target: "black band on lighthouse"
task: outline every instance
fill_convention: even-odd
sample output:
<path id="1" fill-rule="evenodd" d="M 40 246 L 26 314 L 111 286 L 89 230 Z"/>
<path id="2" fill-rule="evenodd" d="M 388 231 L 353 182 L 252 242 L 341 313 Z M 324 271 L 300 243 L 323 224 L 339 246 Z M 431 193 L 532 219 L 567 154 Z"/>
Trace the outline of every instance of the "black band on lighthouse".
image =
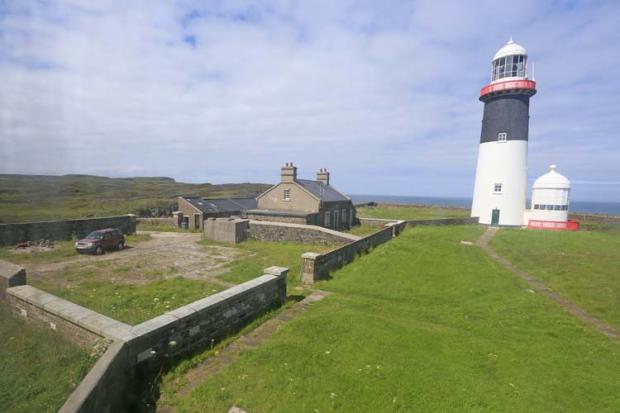
<path id="1" fill-rule="evenodd" d="M 497 142 L 499 133 L 505 133 L 506 141 L 517 140 L 528 141 L 529 121 L 529 104 L 530 94 L 505 94 L 490 98 L 485 101 L 480 143 L 493 142 Z"/>

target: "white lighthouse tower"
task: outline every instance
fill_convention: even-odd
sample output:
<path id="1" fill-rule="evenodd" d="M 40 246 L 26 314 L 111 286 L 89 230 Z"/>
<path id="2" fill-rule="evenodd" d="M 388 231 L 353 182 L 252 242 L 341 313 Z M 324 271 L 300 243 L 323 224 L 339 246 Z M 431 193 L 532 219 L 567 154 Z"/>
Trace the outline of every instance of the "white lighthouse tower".
<path id="1" fill-rule="evenodd" d="M 484 104 L 484 108 L 471 216 L 479 218 L 479 222 L 483 224 L 506 226 L 523 226 L 526 203 L 529 112 L 529 100 L 536 92 L 536 82 L 528 79 L 526 50 L 511 40 L 494 55 L 492 62 L 491 82 L 480 90 L 480 99 Z"/>

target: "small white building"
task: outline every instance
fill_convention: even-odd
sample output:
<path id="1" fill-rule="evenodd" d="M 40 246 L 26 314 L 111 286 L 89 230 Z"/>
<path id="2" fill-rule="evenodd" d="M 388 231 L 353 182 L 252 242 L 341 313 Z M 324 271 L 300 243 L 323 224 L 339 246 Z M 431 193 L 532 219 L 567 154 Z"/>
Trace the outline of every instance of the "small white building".
<path id="1" fill-rule="evenodd" d="M 567 178 L 556 171 L 556 165 L 551 165 L 549 172 L 543 175 L 536 180 L 532 187 L 532 198 L 530 208 L 524 213 L 524 225 L 531 227 L 538 227 L 565 226 L 568 221 L 569 200 L 570 192 L 570 182 Z"/>

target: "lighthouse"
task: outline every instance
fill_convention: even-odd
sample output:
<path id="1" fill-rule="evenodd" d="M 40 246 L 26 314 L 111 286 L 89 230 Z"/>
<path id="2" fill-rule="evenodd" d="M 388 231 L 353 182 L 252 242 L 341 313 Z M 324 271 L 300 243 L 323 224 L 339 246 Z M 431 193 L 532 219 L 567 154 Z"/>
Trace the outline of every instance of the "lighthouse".
<path id="1" fill-rule="evenodd" d="M 481 224 L 505 226 L 523 226 L 526 203 L 527 167 L 529 116 L 529 100 L 536 92 L 536 82 L 528 79 L 527 64 L 527 54 L 526 49 L 511 40 L 497 52 L 492 61 L 490 83 L 481 89 L 479 100 L 484 103 L 484 107 L 471 215 L 478 218 Z"/>

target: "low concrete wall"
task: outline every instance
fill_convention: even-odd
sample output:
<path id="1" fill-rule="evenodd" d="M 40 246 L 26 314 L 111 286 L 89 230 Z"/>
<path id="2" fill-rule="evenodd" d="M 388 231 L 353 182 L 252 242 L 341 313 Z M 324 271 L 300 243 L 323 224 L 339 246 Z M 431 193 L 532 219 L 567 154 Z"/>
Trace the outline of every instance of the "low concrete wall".
<path id="1" fill-rule="evenodd" d="M 206 239 L 233 244 L 237 244 L 246 239 L 249 225 L 249 220 L 245 219 L 225 218 L 209 218 L 204 221 L 204 236 Z"/>
<path id="2" fill-rule="evenodd" d="M 260 241 L 279 242 L 287 242 L 308 243 L 324 245 L 342 245 L 357 241 L 360 237 L 350 234 L 340 232 L 318 226 L 310 225 L 280 223 L 261 221 L 250 221 L 249 226 L 249 238 L 255 239 Z"/>
<path id="3" fill-rule="evenodd" d="M 359 255 L 368 251 L 376 246 L 386 242 L 399 235 L 406 226 L 406 222 L 402 221 L 398 221 L 387 224 L 387 227 L 365 237 L 324 254 L 309 252 L 302 255 L 301 281 L 307 284 L 314 283 L 315 281 L 328 278 L 330 272 L 339 268 L 354 260 Z"/>
<path id="4" fill-rule="evenodd" d="M 277 215 L 259 214 L 248 212 L 244 215 L 251 220 L 269 222 L 278 222 L 296 224 L 307 224 L 311 221 L 313 213 L 307 216 L 295 216 Z"/>
<path id="5" fill-rule="evenodd" d="M 7 300 L 14 313 L 31 321 L 41 324 L 60 333 L 69 340 L 82 347 L 89 349 L 101 342 L 102 338 L 113 340 L 124 340 L 131 337 L 131 326 L 125 324 L 53 295 L 28 285 L 23 285 L 6 289 Z"/>
<path id="6" fill-rule="evenodd" d="M 7 302 L 15 313 L 29 320 L 46 325 L 79 345 L 90 349 L 103 341 L 112 343 L 94 367 L 66 401 L 60 412 L 67 413 L 109 412 L 128 411 L 131 404 L 140 403 L 135 400 L 136 386 L 135 377 L 137 367 L 156 368 L 170 358 L 189 353 L 215 344 L 270 309 L 281 306 L 286 301 L 286 281 L 289 269 L 281 267 L 268 267 L 262 276 L 172 311 L 133 327 L 27 285 L 12 286 L 6 289 Z M 22 267 L 10 265 L 0 265 L 0 271 L 4 274 L 17 274 L 17 278 L 26 282 Z M 9 276 L 0 278 L 13 279 Z"/>
<path id="7" fill-rule="evenodd" d="M 389 219 L 367 218 L 359 218 L 358 216 L 358 220 L 360 224 L 374 227 L 383 228 L 388 224 L 391 223 L 399 221 L 397 220 L 393 219 Z"/>
<path id="8" fill-rule="evenodd" d="M 268 310 L 282 305 L 286 298 L 286 280 L 289 269 L 278 267 L 270 267 L 264 271 L 270 273 L 182 307 L 134 327 L 132 331 L 135 337 L 128 343 L 130 364 L 138 364 L 148 361 L 156 363 L 167 358 L 185 354 L 210 346 L 233 333 Z"/>
<path id="9" fill-rule="evenodd" d="M 122 341 L 115 341 L 107 349 L 87 375 L 73 392 L 59 411 L 59 413 L 79 413 L 97 412 L 110 413 L 127 411 L 127 406 L 131 404 L 132 400 L 130 389 L 134 388 L 132 381 L 134 376 L 132 372 L 128 358 L 127 344 Z"/>
<path id="10" fill-rule="evenodd" d="M 26 284 L 26 273 L 24 268 L 13 264 L 9 262 L 0 260 L 0 301 L 7 301 L 8 299 L 6 291 L 9 288 Z"/>
<path id="11" fill-rule="evenodd" d="M 119 228 L 126 234 L 130 234 L 135 233 L 136 227 L 136 219 L 135 215 L 126 215 L 122 216 L 54 221 L 52 221 L 5 224 L 0 224 L 0 245 L 14 245 L 20 242 L 31 241 L 35 241 L 40 239 L 57 240 L 70 240 L 74 236 L 78 238 L 83 237 L 92 231 L 105 228 Z"/>

